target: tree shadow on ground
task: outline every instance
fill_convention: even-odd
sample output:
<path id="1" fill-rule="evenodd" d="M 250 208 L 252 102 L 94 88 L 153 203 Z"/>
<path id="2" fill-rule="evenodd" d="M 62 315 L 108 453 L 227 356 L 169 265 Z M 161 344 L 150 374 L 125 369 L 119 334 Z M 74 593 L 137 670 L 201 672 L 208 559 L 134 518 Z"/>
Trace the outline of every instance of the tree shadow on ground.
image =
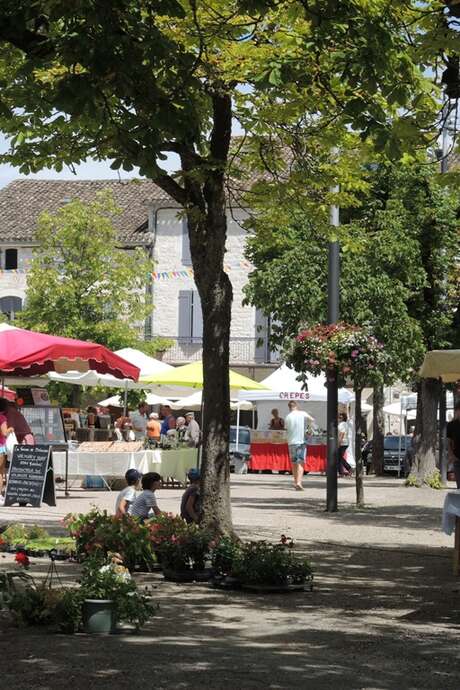
<path id="1" fill-rule="evenodd" d="M 350 502 L 341 501 L 337 513 L 325 513 L 325 499 L 306 497 L 299 493 L 294 495 L 283 497 L 268 494 L 264 497 L 232 497 L 232 505 L 237 508 L 243 508 L 249 511 L 267 510 L 271 512 L 281 511 L 287 513 L 301 514 L 306 517 L 321 512 L 324 519 L 341 526 L 352 525 L 366 525 L 379 526 L 391 529 L 396 528 L 406 529 L 439 530 L 441 525 L 442 510 L 437 507 L 412 504 L 380 505 L 376 506 L 372 505 L 361 508 Z"/>
<path id="2" fill-rule="evenodd" d="M 77 637 L 53 636 L 2 628 L 2 679 L 16 688 L 56 688 L 66 683 L 76 688 L 97 688 L 112 685 L 123 688 L 149 687 L 175 689 L 208 687 L 212 690 L 242 688 L 298 688 L 354 690 L 369 688 L 376 690 L 453 690 L 458 687 L 459 659 L 458 642 L 459 620 L 459 582 L 450 573 L 449 559 L 440 557 L 441 549 L 420 549 L 417 554 L 394 550 L 356 548 L 344 545 L 301 542 L 297 548 L 308 551 L 316 570 L 315 591 L 302 593 L 261 595 L 243 592 L 220 592 L 202 584 L 180 585 L 164 582 L 159 575 L 151 576 L 161 610 L 139 636 Z"/>

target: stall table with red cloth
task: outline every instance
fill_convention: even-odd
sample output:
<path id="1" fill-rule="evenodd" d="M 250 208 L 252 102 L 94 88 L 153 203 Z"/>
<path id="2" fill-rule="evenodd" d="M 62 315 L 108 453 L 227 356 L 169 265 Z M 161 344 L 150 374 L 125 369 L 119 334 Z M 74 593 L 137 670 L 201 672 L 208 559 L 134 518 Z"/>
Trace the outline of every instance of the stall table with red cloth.
<path id="1" fill-rule="evenodd" d="M 251 437 L 249 469 L 254 470 L 291 471 L 291 464 L 288 447 L 285 436 L 285 432 L 252 432 Z M 326 445 L 308 444 L 306 461 L 304 465 L 305 472 L 311 472 L 326 473 L 327 457 Z"/>

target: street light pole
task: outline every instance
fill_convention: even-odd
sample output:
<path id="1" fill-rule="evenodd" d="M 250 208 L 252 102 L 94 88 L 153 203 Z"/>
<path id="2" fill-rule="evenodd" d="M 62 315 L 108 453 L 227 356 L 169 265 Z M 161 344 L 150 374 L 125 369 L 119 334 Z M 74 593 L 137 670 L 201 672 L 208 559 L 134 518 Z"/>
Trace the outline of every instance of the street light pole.
<path id="1" fill-rule="evenodd" d="M 337 481 L 338 425 L 338 384 L 336 367 L 331 367 L 326 371 L 327 381 L 327 485 L 326 512 L 337 512 Z M 340 297 L 339 290 L 340 268 L 340 246 L 337 240 L 329 241 L 328 254 L 328 324 L 334 324 L 338 322 Z M 339 208 L 333 204 L 330 209 L 330 224 L 335 227 L 339 227 Z M 339 187 L 335 187 L 330 190 L 335 193 L 339 192 Z"/>

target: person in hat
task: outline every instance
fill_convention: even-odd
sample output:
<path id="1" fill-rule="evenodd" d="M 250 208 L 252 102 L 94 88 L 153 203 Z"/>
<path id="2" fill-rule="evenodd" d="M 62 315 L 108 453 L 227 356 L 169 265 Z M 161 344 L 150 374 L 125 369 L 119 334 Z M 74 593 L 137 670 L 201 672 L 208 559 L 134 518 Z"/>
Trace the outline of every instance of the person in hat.
<path id="1" fill-rule="evenodd" d="M 200 428 L 199 424 L 195 420 L 193 412 L 188 412 L 185 417 L 187 426 L 185 436 L 185 440 L 190 447 L 198 447 L 200 439 Z"/>
<path id="2" fill-rule="evenodd" d="M 201 516 L 201 508 L 200 485 L 201 475 L 199 469 L 193 468 L 187 474 L 190 484 L 182 496 L 180 511 L 181 517 L 188 523 L 198 523 Z"/>
<path id="3" fill-rule="evenodd" d="M 158 413 L 152 412 L 149 416 L 149 420 L 146 427 L 146 435 L 149 448 L 150 447 L 156 447 L 160 440 L 161 430 L 161 424 Z"/>
<path id="4" fill-rule="evenodd" d="M 134 501 L 140 488 L 141 473 L 134 469 L 129 469 L 125 474 L 127 485 L 117 496 L 115 507 L 115 513 L 118 518 L 128 513 L 130 506 Z"/>

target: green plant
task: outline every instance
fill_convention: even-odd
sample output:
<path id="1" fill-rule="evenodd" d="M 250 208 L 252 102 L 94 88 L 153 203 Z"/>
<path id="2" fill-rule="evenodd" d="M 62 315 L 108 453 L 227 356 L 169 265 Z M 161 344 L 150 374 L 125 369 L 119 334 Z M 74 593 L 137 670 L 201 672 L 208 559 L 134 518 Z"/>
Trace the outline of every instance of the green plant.
<path id="1" fill-rule="evenodd" d="M 437 468 L 433 473 L 425 477 L 424 483 L 431 487 L 433 489 L 439 490 L 445 487 L 441 478 L 441 474 Z"/>
<path id="2" fill-rule="evenodd" d="M 34 551 L 49 551 L 53 549 L 67 553 L 69 555 L 75 551 L 75 540 L 70 537 L 45 537 L 47 538 L 33 539 L 29 539 L 22 544 L 27 552 Z"/>
<path id="3" fill-rule="evenodd" d="M 20 623 L 26 625 L 49 625 L 55 622 L 55 613 L 56 607 L 63 595 L 63 589 L 53 589 L 42 583 L 37 584 L 33 578 L 30 579 L 24 590 L 14 592 L 9 601 L 8 606 L 15 619 Z"/>
<path id="4" fill-rule="evenodd" d="M 236 560 L 240 555 L 242 543 L 231 537 L 223 536 L 212 549 L 211 556 L 212 567 L 215 575 L 222 576 L 227 576 L 232 574 L 233 567 Z"/>
<path id="5" fill-rule="evenodd" d="M 405 481 L 405 486 L 418 488 L 421 486 L 421 482 L 419 478 L 415 475 L 413 474 L 409 474 Z"/>
<path id="6" fill-rule="evenodd" d="M 150 535 L 150 539 L 154 549 L 159 554 L 162 566 L 178 571 L 191 570 L 203 570 L 210 553 L 211 534 L 194 523 L 188 525 L 180 516 L 167 515 L 163 514 L 146 523 Z"/>
<path id="7" fill-rule="evenodd" d="M 90 512 L 83 514 L 70 514 L 66 516 L 65 522 L 70 534 L 75 540 L 77 556 L 83 560 L 89 556 L 97 555 L 101 560 L 105 560 L 110 552 L 119 553 L 126 567 L 131 571 L 137 568 L 151 570 L 156 561 L 155 555 L 149 537 L 149 530 L 145 525 L 128 515 L 118 517 L 94 507 Z"/>
<path id="8" fill-rule="evenodd" d="M 18 544 L 22 544 L 29 538 L 29 534 L 25 524 L 13 523 L 2 533 L 2 538 L 8 545 L 14 546 Z"/>
<path id="9" fill-rule="evenodd" d="M 140 593 L 128 570 L 122 564 L 112 561 L 102 565 L 97 558 L 91 558 L 85 563 L 79 589 L 75 594 L 77 601 L 82 602 L 86 599 L 102 599 L 114 601 L 115 607 L 115 612 L 117 621 L 125 621 L 139 627 L 152 616 L 155 610 L 146 591 Z"/>
<path id="10" fill-rule="evenodd" d="M 312 579 L 312 569 L 308 560 L 295 555 L 292 550 L 292 542 L 287 546 L 283 544 L 271 544 L 265 541 L 258 541 L 244 544 L 234 562 L 232 574 L 237 577 L 245 584 L 282 586 L 292 584 L 304 584 Z"/>

